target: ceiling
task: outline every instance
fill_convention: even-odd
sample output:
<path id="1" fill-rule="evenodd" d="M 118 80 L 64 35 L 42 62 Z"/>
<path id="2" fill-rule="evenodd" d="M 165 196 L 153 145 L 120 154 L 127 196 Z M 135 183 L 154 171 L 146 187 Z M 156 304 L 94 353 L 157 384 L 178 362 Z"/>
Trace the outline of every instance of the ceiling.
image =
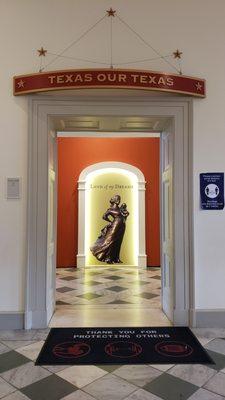
<path id="1" fill-rule="evenodd" d="M 169 121 L 169 117 L 124 117 L 82 116 L 73 116 L 75 117 L 67 116 L 61 116 L 54 118 L 55 126 L 57 131 L 72 132 L 77 131 L 82 132 L 86 131 L 101 132 L 161 132 L 165 127 Z M 66 136 L 61 134 L 60 136 Z"/>

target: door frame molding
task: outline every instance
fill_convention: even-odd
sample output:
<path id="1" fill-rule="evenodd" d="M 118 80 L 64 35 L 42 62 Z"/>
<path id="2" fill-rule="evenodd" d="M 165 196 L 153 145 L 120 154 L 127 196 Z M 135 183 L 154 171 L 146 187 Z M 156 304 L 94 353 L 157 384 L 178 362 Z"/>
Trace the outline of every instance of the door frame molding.
<path id="1" fill-rule="evenodd" d="M 29 114 L 28 199 L 28 211 L 27 215 L 28 233 L 27 258 L 26 298 L 25 315 L 25 328 L 44 328 L 48 326 L 46 289 L 47 263 L 47 250 L 48 170 L 48 133 L 54 125 L 54 117 L 65 116 L 82 116 L 86 115 L 105 116 L 155 116 L 172 118 L 174 122 L 174 178 L 173 182 L 174 226 L 174 318 L 173 323 L 177 325 L 193 325 L 195 304 L 194 299 L 193 242 L 193 213 L 192 150 L 193 133 L 192 120 L 192 99 L 184 97 L 155 97 L 150 94 L 146 96 L 134 97 L 129 96 L 121 97 L 85 97 L 34 96 L 29 97 Z"/>

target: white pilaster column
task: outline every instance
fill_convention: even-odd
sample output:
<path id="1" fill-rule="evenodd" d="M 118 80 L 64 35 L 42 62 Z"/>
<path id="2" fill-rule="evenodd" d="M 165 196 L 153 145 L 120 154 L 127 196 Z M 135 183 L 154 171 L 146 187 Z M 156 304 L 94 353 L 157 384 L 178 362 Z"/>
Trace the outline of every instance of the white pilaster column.
<path id="1" fill-rule="evenodd" d="M 77 267 L 85 267 L 85 215 L 85 180 L 79 180 L 78 183 L 78 246 L 77 263 Z"/>
<path id="2" fill-rule="evenodd" d="M 144 180 L 140 181 L 139 179 L 138 184 L 138 205 L 139 203 L 138 210 L 138 214 L 139 234 L 139 241 L 138 262 L 138 267 L 146 267 L 147 265 L 146 244 L 146 231 L 145 210 L 145 197 L 146 183 Z"/>

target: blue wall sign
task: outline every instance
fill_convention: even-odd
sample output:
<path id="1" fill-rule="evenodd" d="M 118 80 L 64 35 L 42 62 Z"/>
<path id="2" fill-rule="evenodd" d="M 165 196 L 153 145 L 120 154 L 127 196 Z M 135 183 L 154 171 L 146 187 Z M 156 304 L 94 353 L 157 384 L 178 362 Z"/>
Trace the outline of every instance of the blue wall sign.
<path id="1" fill-rule="evenodd" d="M 201 208 L 205 210 L 220 210 L 224 208 L 224 173 L 201 173 L 200 176 L 200 188 L 201 204 Z"/>

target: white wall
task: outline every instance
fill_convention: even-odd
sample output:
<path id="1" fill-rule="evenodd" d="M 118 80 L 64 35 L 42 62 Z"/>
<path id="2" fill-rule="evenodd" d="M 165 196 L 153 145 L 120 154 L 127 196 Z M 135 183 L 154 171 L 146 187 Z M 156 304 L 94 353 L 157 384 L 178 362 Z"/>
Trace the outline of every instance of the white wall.
<path id="1" fill-rule="evenodd" d="M 53 53 L 59 52 L 99 19 L 110 6 L 118 10 L 118 14 L 156 48 L 165 55 L 178 48 L 183 51 L 183 74 L 207 78 L 207 99 L 194 101 L 194 227 L 196 298 L 196 307 L 204 309 L 225 308 L 225 211 L 199 211 L 199 172 L 221 172 L 225 170 L 225 54 L 224 47 L 225 27 L 224 23 L 225 7 L 225 0 L 156 0 L 112 0 L 0 0 L 0 47 L 1 51 L 0 68 L 0 208 L 1 215 L 0 246 L 1 253 L 0 262 L 1 279 L 0 284 L 0 311 L 19 311 L 24 309 L 25 268 L 26 263 L 27 151 L 27 97 L 12 97 L 12 76 L 37 71 L 40 62 L 35 50 L 43 46 Z M 67 55 L 105 61 L 110 59 L 109 44 L 109 19 L 106 18 L 92 33 L 71 51 Z M 151 51 L 114 19 L 114 60 L 124 61 L 155 56 Z M 7 201 L 4 196 L 4 181 L 6 176 L 23 176 L 23 194 L 21 201 Z M 154 69 L 172 72 L 171 68 L 162 61 L 152 63 L 132 64 L 133 68 Z M 80 62 L 59 60 L 50 69 L 77 67 L 98 66 Z"/>

